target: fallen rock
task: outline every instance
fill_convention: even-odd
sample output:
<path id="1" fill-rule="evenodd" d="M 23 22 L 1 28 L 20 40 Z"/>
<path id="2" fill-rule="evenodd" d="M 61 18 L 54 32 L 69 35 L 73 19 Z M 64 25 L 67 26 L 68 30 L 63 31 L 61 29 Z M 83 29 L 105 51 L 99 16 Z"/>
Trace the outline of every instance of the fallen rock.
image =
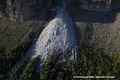
<path id="1" fill-rule="evenodd" d="M 41 59 L 46 59 L 46 58 L 48 55 L 50 50 L 52 50 L 59 49 L 64 55 L 64 53 L 68 48 L 71 52 L 74 47 L 75 47 L 76 43 L 75 34 L 72 21 L 71 20 L 66 10 L 65 9 L 61 9 L 59 10 L 58 10 L 57 14 L 54 19 L 49 22 L 49 23 L 43 31 L 39 37 L 37 41 L 35 46 L 34 51 L 33 57 L 37 57 L 39 55 L 43 58 Z"/>

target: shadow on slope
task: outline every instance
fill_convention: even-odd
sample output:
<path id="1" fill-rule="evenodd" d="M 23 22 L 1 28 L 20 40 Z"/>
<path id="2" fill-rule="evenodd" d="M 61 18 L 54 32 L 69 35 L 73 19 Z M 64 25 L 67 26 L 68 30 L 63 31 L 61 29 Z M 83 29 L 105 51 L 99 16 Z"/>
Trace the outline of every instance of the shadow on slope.
<path id="1" fill-rule="evenodd" d="M 119 10 L 115 10 L 110 12 L 100 12 L 90 11 L 82 10 L 78 9 L 78 10 L 74 12 L 74 10 L 71 15 L 72 15 L 74 21 L 77 22 L 84 22 L 97 23 L 113 23 L 116 19 L 116 15 L 117 17 L 118 12 L 120 12 Z M 71 12 L 70 11 L 70 13 L 71 13 Z"/>

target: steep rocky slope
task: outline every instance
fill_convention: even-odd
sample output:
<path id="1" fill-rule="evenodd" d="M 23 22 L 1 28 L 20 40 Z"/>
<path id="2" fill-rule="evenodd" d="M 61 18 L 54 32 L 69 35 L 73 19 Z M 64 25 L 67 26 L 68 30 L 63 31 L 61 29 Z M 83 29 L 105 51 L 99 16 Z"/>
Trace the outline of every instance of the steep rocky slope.
<path id="1" fill-rule="evenodd" d="M 36 15 L 39 8 L 41 8 L 41 7 L 43 3 L 42 2 L 44 1 L 40 0 L 36 0 L 32 1 L 28 0 L 4 0 L 0 1 L 0 12 L 1 10 L 4 14 L 5 15 L 10 19 L 14 21 L 21 21 L 31 19 L 34 17 L 36 16 L 34 15 Z"/>
<path id="2" fill-rule="evenodd" d="M 89 46 L 87 45 L 92 45 L 97 47 L 95 48 L 100 48 L 103 52 L 107 53 L 118 52 L 120 51 L 120 23 L 119 24 L 120 20 L 120 17 L 119 8 L 118 11 L 113 10 L 113 11 L 106 13 L 102 12 L 98 12 L 82 10 L 74 5 L 71 9 L 70 5 L 68 8 L 69 12 L 70 13 L 72 18 L 76 25 L 76 30 L 78 38 L 79 36 L 79 41 L 83 44 Z"/>
<path id="3" fill-rule="evenodd" d="M 73 24 L 66 10 L 63 8 L 64 9 L 59 9 L 57 12 L 57 14 L 53 20 L 51 20 L 44 30 L 42 32 L 39 37 L 37 41 L 34 49 L 33 50 L 33 55 L 34 57 L 39 56 L 41 56 L 41 59 L 46 60 L 48 56 L 49 55 L 53 55 L 49 53 L 52 52 L 54 50 L 60 50 L 61 52 L 62 54 L 63 52 L 63 56 L 68 55 L 65 53 L 67 50 L 71 52 L 75 49 L 77 41 L 75 38 L 75 33 L 74 31 Z"/>
<path id="4" fill-rule="evenodd" d="M 42 31 L 44 22 L 43 21 L 39 22 L 41 21 L 27 21 L 23 23 L 13 22 L 10 20 L 0 20 L 0 46 L 1 46 L 5 47 L 8 52 L 10 49 L 13 49 L 23 42 L 28 40 L 30 35 L 31 35 L 31 38 L 35 37 L 33 38 L 37 37 L 38 34 Z"/>
<path id="5" fill-rule="evenodd" d="M 120 15 L 119 12 L 115 12 L 114 10 L 111 12 L 106 13 L 102 12 L 100 12 L 99 13 L 99 9 L 107 8 L 112 9 L 118 8 L 119 10 L 119 5 L 120 1 L 118 0 L 100 0 L 102 1 L 94 0 L 88 0 L 90 1 L 84 0 L 71 0 L 70 4 L 68 6 L 69 13 L 73 19 L 73 23 L 74 21 L 78 27 L 77 32 L 76 30 L 77 35 L 80 35 L 81 39 L 78 40 L 85 42 L 83 43 L 88 45 L 88 43 L 92 44 L 96 44 L 97 46 L 98 47 L 102 49 L 103 48 L 105 52 L 112 52 L 119 51 L 120 49 L 119 45 L 120 41 L 119 32 L 119 19 Z M 35 17 L 37 17 L 41 23 L 48 15 L 51 19 L 54 15 L 51 16 L 51 14 L 56 14 L 55 11 L 55 7 L 61 3 L 56 1 L 58 0 L 43 0 L 45 1 L 39 0 L 30 1 L 26 0 L 1 0 L 0 3 L 0 16 L 2 19 L 2 16 L 8 17 L 10 19 L 14 21 L 22 21 L 26 20 L 35 19 L 36 21 Z M 91 6 L 93 6 L 94 7 L 90 7 L 94 10 L 85 11 L 86 9 L 79 7 L 83 5 L 84 5 L 88 7 Z M 93 12 L 97 10 L 95 10 L 92 8 L 96 8 L 98 11 L 98 12 Z M 44 17 L 42 20 L 37 16 Z M 1 18 L 1 23 L 3 23 L 3 21 Z M 6 25 L 10 25 L 8 24 L 6 23 Z M 104 11 L 106 11 L 105 9 Z M 81 10 L 82 9 L 84 10 Z M 9 21 L 8 22 L 9 24 Z M 4 25 L 3 26 L 4 28 Z M 1 28 L 2 30 L 2 27 Z"/>
<path id="6" fill-rule="evenodd" d="M 22 20 L 25 19 L 29 19 L 29 18 L 34 16 L 36 13 L 36 11 L 35 11 L 37 8 L 37 4 L 36 0 L 35 0 L 32 2 L 26 0 L 22 1 L 24 0 L 21 1 L 17 0 L 6 0 L 6 15 L 12 20 L 16 21 L 18 19 Z"/>
<path id="7" fill-rule="evenodd" d="M 39 9 L 39 8 L 41 5 L 37 5 L 40 1 L 36 0 L 35 2 L 27 1 L 27 0 L 22 2 L 22 1 L 17 0 L 13 0 L 14 1 L 15 1 L 15 6 L 11 1 L 13 1 L 11 0 L 1 0 L 0 3 L 1 8 L 0 9 L 0 45 L 4 47 L 8 50 L 12 49 L 16 47 L 20 44 L 22 43 L 20 42 L 27 40 L 31 33 L 32 35 L 35 34 L 37 36 L 41 31 L 43 29 L 44 25 L 46 22 L 46 15 L 48 10 L 47 10 L 45 5 L 47 4 L 45 4 L 41 6 L 43 7 Z M 24 19 L 22 19 L 21 20 L 20 15 L 25 15 Z M 37 14 L 41 15 L 36 17 L 38 18 L 34 18 Z M 40 10 L 39 13 L 37 11 L 37 9 Z M 5 3 L 7 2 L 5 1 L 8 1 L 7 4 L 3 4 Z M 15 9 L 13 9 L 13 4 L 14 6 Z M 15 14 L 12 13 L 16 12 L 15 13 Z M 24 21 L 24 22 L 20 22 L 22 21 Z M 36 6 L 31 6 L 34 5 Z M 23 20 L 28 20 L 26 21 Z M 38 1 L 38 3 L 36 2 Z M 10 19 L 12 20 L 9 20 Z"/>
<path id="8" fill-rule="evenodd" d="M 71 5 L 74 4 L 76 4 L 78 8 L 79 6 L 79 8 L 84 10 L 95 11 L 102 11 L 107 12 L 115 9 L 120 8 L 120 1 L 118 0 L 71 0 Z"/>
<path id="9" fill-rule="evenodd" d="M 39 11 L 43 6 L 48 8 L 51 9 L 49 8 L 54 7 L 60 4 L 62 2 L 58 0 L 33 0 L 35 1 L 29 0 L 1 0 L 0 3 L 0 17 L 5 16 L 6 16 L 10 19 L 14 21 L 22 21 L 32 19 L 35 17 L 36 17 L 36 16 Z M 99 11 L 110 11 L 119 7 L 120 9 L 120 1 L 118 0 L 88 0 L 90 1 L 86 0 L 70 0 L 72 4 L 74 4 L 78 5 L 79 8 L 88 10 Z M 67 1 L 69 0 L 65 0 Z"/>

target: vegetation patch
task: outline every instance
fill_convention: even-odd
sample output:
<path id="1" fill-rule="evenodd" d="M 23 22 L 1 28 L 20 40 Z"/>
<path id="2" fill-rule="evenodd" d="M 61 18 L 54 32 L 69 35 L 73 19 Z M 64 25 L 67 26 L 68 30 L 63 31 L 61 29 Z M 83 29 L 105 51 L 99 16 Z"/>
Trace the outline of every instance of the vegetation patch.
<path id="1" fill-rule="evenodd" d="M 74 79 L 73 76 L 115 76 L 115 80 L 119 80 L 120 79 L 119 75 L 120 69 L 120 53 L 116 53 L 111 55 L 106 55 L 102 53 L 99 49 L 95 49 L 94 47 L 87 47 L 85 48 L 79 48 L 80 53 L 79 51 L 77 58 L 78 57 L 77 61 L 78 62 L 74 63 L 68 60 L 65 62 L 59 62 L 59 61 L 55 63 L 54 62 L 54 67 L 50 62 L 50 64 L 46 64 L 40 76 L 40 80 L 49 80 L 53 79 L 58 80 L 72 80 Z M 52 67 L 50 66 L 52 65 Z"/>

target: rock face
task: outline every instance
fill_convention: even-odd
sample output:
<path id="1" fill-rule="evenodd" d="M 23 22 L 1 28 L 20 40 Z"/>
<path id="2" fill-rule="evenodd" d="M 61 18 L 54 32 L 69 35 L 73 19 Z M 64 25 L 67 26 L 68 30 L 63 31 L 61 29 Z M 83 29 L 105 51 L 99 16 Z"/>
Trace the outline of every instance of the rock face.
<path id="1" fill-rule="evenodd" d="M 22 21 L 23 20 L 27 20 L 32 18 L 36 15 L 39 8 L 41 8 L 43 0 L 1 0 L 0 3 L 0 11 L 1 11 L 9 18 L 14 21 L 18 21 L 18 20 Z"/>
<path id="2" fill-rule="evenodd" d="M 5 0 L 0 0 L 0 11 L 4 11 L 5 10 L 6 2 Z"/>
<path id="3" fill-rule="evenodd" d="M 0 0 L 0 18 L 4 18 L 3 17 L 5 11 L 6 5 L 6 1 L 4 0 Z"/>
<path id="4" fill-rule="evenodd" d="M 120 22 L 120 13 L 114 11 L 115 9 L 120 10 L 120 2 L 119 0 L 81 0 L 77 1 L 78 0 L 72 0 L 72 1 L 68 7 L 69 12 L 71 15 L 71 16 L 77 27 L 76 31 L 77 33 L 77 37 L 82 44 L 85 45 L 92 45 L 96 46 L 96 47 L 101 49 L 102 51 L 106 53 L 119 52 L 120 50 Z M 106 12 L 106 11 L 109 10 L 107 11 L 112 11 L 107 13 Z M 106 6 L 106 10 L 103 10 L 103 8 L 105 9 Z M 94 1 L 94 5 L 93 2 L 93 1 Z"/>
<path id="5" fill-rule="evenodd" d="M 32 19 L 36 16 L 38 12 L 41 8 L 42 7 L 46 7 L 50 8 L 51 6 L 54 7 L 57 5 L 59 4 L 57 4 L 58 0 L 1 0 L 0 3 L 0 12 L 4 13 L 7 17 L 13 21 L 22 21 Z"/>
<path id="6" fill-rule="evenodd" d="M 39 9 L 44 5 L 44 7 L 46 6 L 51 7 L 47 5 L 51 5 L 55 7 L 55 6 L 60 4 L 62 2 L 58 0 L 33 0 L 35 1 L 29 0 L 0 0 L 0 12 L 4 13 L 4 15 L 5 15 L 9 18 L 14 21 L 22 21 L 31 19 L 36 16 Z M 117 8 L 119 7 L 120 9 L 120 1 L 118 0 L 71 0 L 71 4 L 79 4 L 79 6 L 78 7 L 82 9 L 88 10 L 99 11 L 109 11 L 113 8 Z"/>
<path id="7" fill-rule="evenodd" d="M 118 0 L 71 0 L 71 3 L 73 3 L 77 4 L 75 3 L 80 4 L 78 6 L 80 9 L 92 11 L 102 11 L 107 12 L 117 8 L 120 8 L 120 1 Z"/>
<path id="8" fill-rule="evenodd" d="M 32 1 L 28 0 L 6 0 L 6 15 L 12 20 L 16 20 L 14 21 L 19 20 L 25 20 L 30 19 L 36 15 L 37 11 L 37 9 L 41 7 L 42 3 L 42 0 L 36 0 Z"/>
<path id="9" fill-rule="evenodd" d="M 100 2 L 101 1 L 93 1 L 91 0 L 87 1 L 87 0 L 85 2 L 84 0 L 80 6 L 81 9 L 93 11 L 110 11 L 111 1 L 112 0 L 104 0 Z"/>
<path id="10" fill-rule="evenodd" d="M 76 31 L 77 33 L 77 38 L 79 38 L 79 42 L 80 40 L 82 44 L 87 45 L 92 45 L 96 46 L 96 47 L 101 49 L 102 51 L 106 53 L 119 52 L 120 50 L 120 45 L 119 47 L 120 43 L 120 13 L 115 11 L 114 10 L 109 13 L 100 12 L 94 11 L 88 11 L 82 10 L 79 8 L 75 8 L 77 7 L 71 6 L 76 9 L 73 11 L 72 7 L 68 8 L 72 18 L 75 23 L 77 27 Z"/>

